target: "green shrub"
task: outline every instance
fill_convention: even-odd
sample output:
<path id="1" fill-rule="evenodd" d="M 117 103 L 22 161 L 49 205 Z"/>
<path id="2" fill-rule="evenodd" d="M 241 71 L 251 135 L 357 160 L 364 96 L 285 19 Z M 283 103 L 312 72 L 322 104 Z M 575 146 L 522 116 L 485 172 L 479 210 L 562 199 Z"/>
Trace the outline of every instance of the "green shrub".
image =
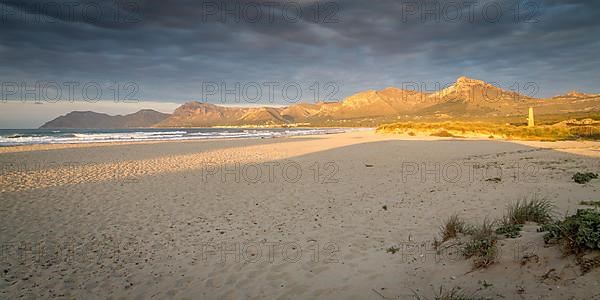
<path id="1" fill-rule="evenodd" d="M 544 225 L 540 230 L 546 232 L 544 239 L 546 243 L 563 243 L 566 253 L 581 253 L 588 250 L 600 249 L 600 211 L 593 209 L 578 209 L 575 215 L 567 216 L 564 220 Z"/>
<path id="2" fill-rule="evenodd" d="M 394 254 L 400 250 L 400 248 L 398 247 L 392 246 L 387 249 L 386 250 L 387 254 L 388 253 Z"/>
<path id="3" fill-rule="evenodd" d="M 578 172 L 572 176 L 573 181 L 580 184 L 584 184 L 592 180 L 592 179 L 596 179 L 598 178 L 598 174 L 590 172 L 582 173 Z"/>

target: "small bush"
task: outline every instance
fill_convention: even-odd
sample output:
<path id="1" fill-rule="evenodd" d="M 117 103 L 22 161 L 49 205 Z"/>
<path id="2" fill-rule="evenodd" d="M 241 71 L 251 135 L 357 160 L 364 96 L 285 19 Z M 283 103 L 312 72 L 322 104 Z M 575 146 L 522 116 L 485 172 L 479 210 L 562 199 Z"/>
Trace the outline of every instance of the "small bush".
<path id="1" fill-rule="evenodd" d="M 584 184 L 592 180 L 592 179 L 596 179 L 598 178 L 598 174 L 590 172 L 582 173 L 578 172 L 572 176 L 573 181 L 574 181 L 579 184 Z"/>
<path id="2" fill-rule="evenodd" d="M 580 205 L 593 206 L 600 206 L 600 201 L 582 201 L 581 200 Z"/>
<path id="3" fill-rule="evenodd" d="M 565 252 L 578 254 L 588 250 L 600 249 L 600 211 L 593 209 L 578 209 L 575 215 L 568 216 L 564 220 L 545 225 L 539 230 L 546 232 L 544 239 L 546 243 L 563 243 Z"/>
<path id="4" fill-rule="evenodd" d="M 411 131 L 407 133 L 409 134 L 407 135 L 411 136 L 415 136 L 416 134 L 413 132 Z"/>

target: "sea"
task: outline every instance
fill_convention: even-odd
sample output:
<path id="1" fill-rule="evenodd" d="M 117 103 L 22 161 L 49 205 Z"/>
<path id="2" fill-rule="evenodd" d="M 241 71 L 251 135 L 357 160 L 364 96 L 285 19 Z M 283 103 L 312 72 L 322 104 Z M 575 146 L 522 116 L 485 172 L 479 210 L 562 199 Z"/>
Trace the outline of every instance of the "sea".
<path id="1" fill-rule="evenodd" d="M 150 128 L 148 129 L 54 129 L 0 129 L 0 146 L 9 146 L 43 144 L 97 143 L 114 142 L 131 142 L 177 140 L 221 139 L 240 138 L 272 138 L 294 136 L 317 135 L 341 133 L 348 129 L 336 128 L 258 128 L 254 129 L 242 128 L 194 128 L 160 129 Z"/>

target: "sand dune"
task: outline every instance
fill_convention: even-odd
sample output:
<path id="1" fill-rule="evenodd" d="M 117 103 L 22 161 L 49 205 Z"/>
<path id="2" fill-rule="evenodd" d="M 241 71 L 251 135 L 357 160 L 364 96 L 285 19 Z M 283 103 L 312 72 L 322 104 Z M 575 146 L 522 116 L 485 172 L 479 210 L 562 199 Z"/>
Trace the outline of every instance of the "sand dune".
<path id="1" fill-rule="evenodd" d="M 502 240 L 499 262 L 484 270 L 473 270 L 470 262 L 450 252 L 437 255 L 430 245 L 442 221 L 454 212 L 476 221 L 501 216 L 507 204 L 534 194 L 553 200 L 560 214 L 577 209 L 581 200 L 598 200 L 600 181 L 578 186 L 570 178 L 575 171 L 600 169 L 600 142 L 525 142 L 467 139 L 418 138 L 380 135 L 369 132 L 264 140 L 232 140 L 72 146 L 64 147 L 32 146 L 0 153 L 3 171 L 0 177 L 0 220 L 2 253 L 0 290 L 3 298 L 36 297 L 99 298 L 276 299 L 407 299 L 415 293 L 431 297 L 440 286 L 461 288 L 487 297 L 511 299 L 563 299 L 600 297 L 599 269 L 581 276 L 573 258 L 563 258 L 558 248 L 545 248 L 541 236 L 531 224 L 520 239 Z M 401 248 L 396 254 L 385 252 L 390 245 Z M 537 260 L 522 262 L 530 254 L 537 254 Z M 485 179 L 502 178 L 497 182 Z"/>

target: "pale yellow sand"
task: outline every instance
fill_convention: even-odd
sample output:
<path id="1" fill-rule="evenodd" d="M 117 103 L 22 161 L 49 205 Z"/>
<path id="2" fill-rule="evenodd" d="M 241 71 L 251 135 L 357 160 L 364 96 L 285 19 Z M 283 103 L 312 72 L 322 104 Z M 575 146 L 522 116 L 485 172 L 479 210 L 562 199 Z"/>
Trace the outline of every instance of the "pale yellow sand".
<path id="1" fill-rule="evenodd" d="M 509 299 L 563 299 L 600 297 L 599 268 L 581 277 L 573 258 L 562 258 L 557 248 L 546 248 L 535 226 L 528 226 L 522 238 L 502 241 L 499 262 L 486 270 L 471 271 L 471 263 L 454 253 L 436 255 L 430 244 L 444 218 L 455 212 L 474 222 L 501 216 L 507 204 L 535 194 L 553 200 L 560 214 L 577 209 L 580 200 L 600 200 L 600 179 L 582 186 L 569 179 L 577 171 L 600 171 L 600 142 L 513 142 L 488 140 L 399 137 L 362 131 L 344 134 L 274 139 L 168 142 L 157 143 L 3 148 L 0 158 L 4 172 L 0 175 L 0 242 L 2 246 L 0 298 L 33 297 L 99 298 L 278 299 L 407 299 L 415 292 L 430 298 L 439 287 L 458 287 L 482 296 Z M 522 257 L 532 253 L 539 256 L 522 265 Z M 401 248 L 397 254 L 385 253 L 392 245 Z M 486 181 L 497 176 L 501 182 Z"/>

